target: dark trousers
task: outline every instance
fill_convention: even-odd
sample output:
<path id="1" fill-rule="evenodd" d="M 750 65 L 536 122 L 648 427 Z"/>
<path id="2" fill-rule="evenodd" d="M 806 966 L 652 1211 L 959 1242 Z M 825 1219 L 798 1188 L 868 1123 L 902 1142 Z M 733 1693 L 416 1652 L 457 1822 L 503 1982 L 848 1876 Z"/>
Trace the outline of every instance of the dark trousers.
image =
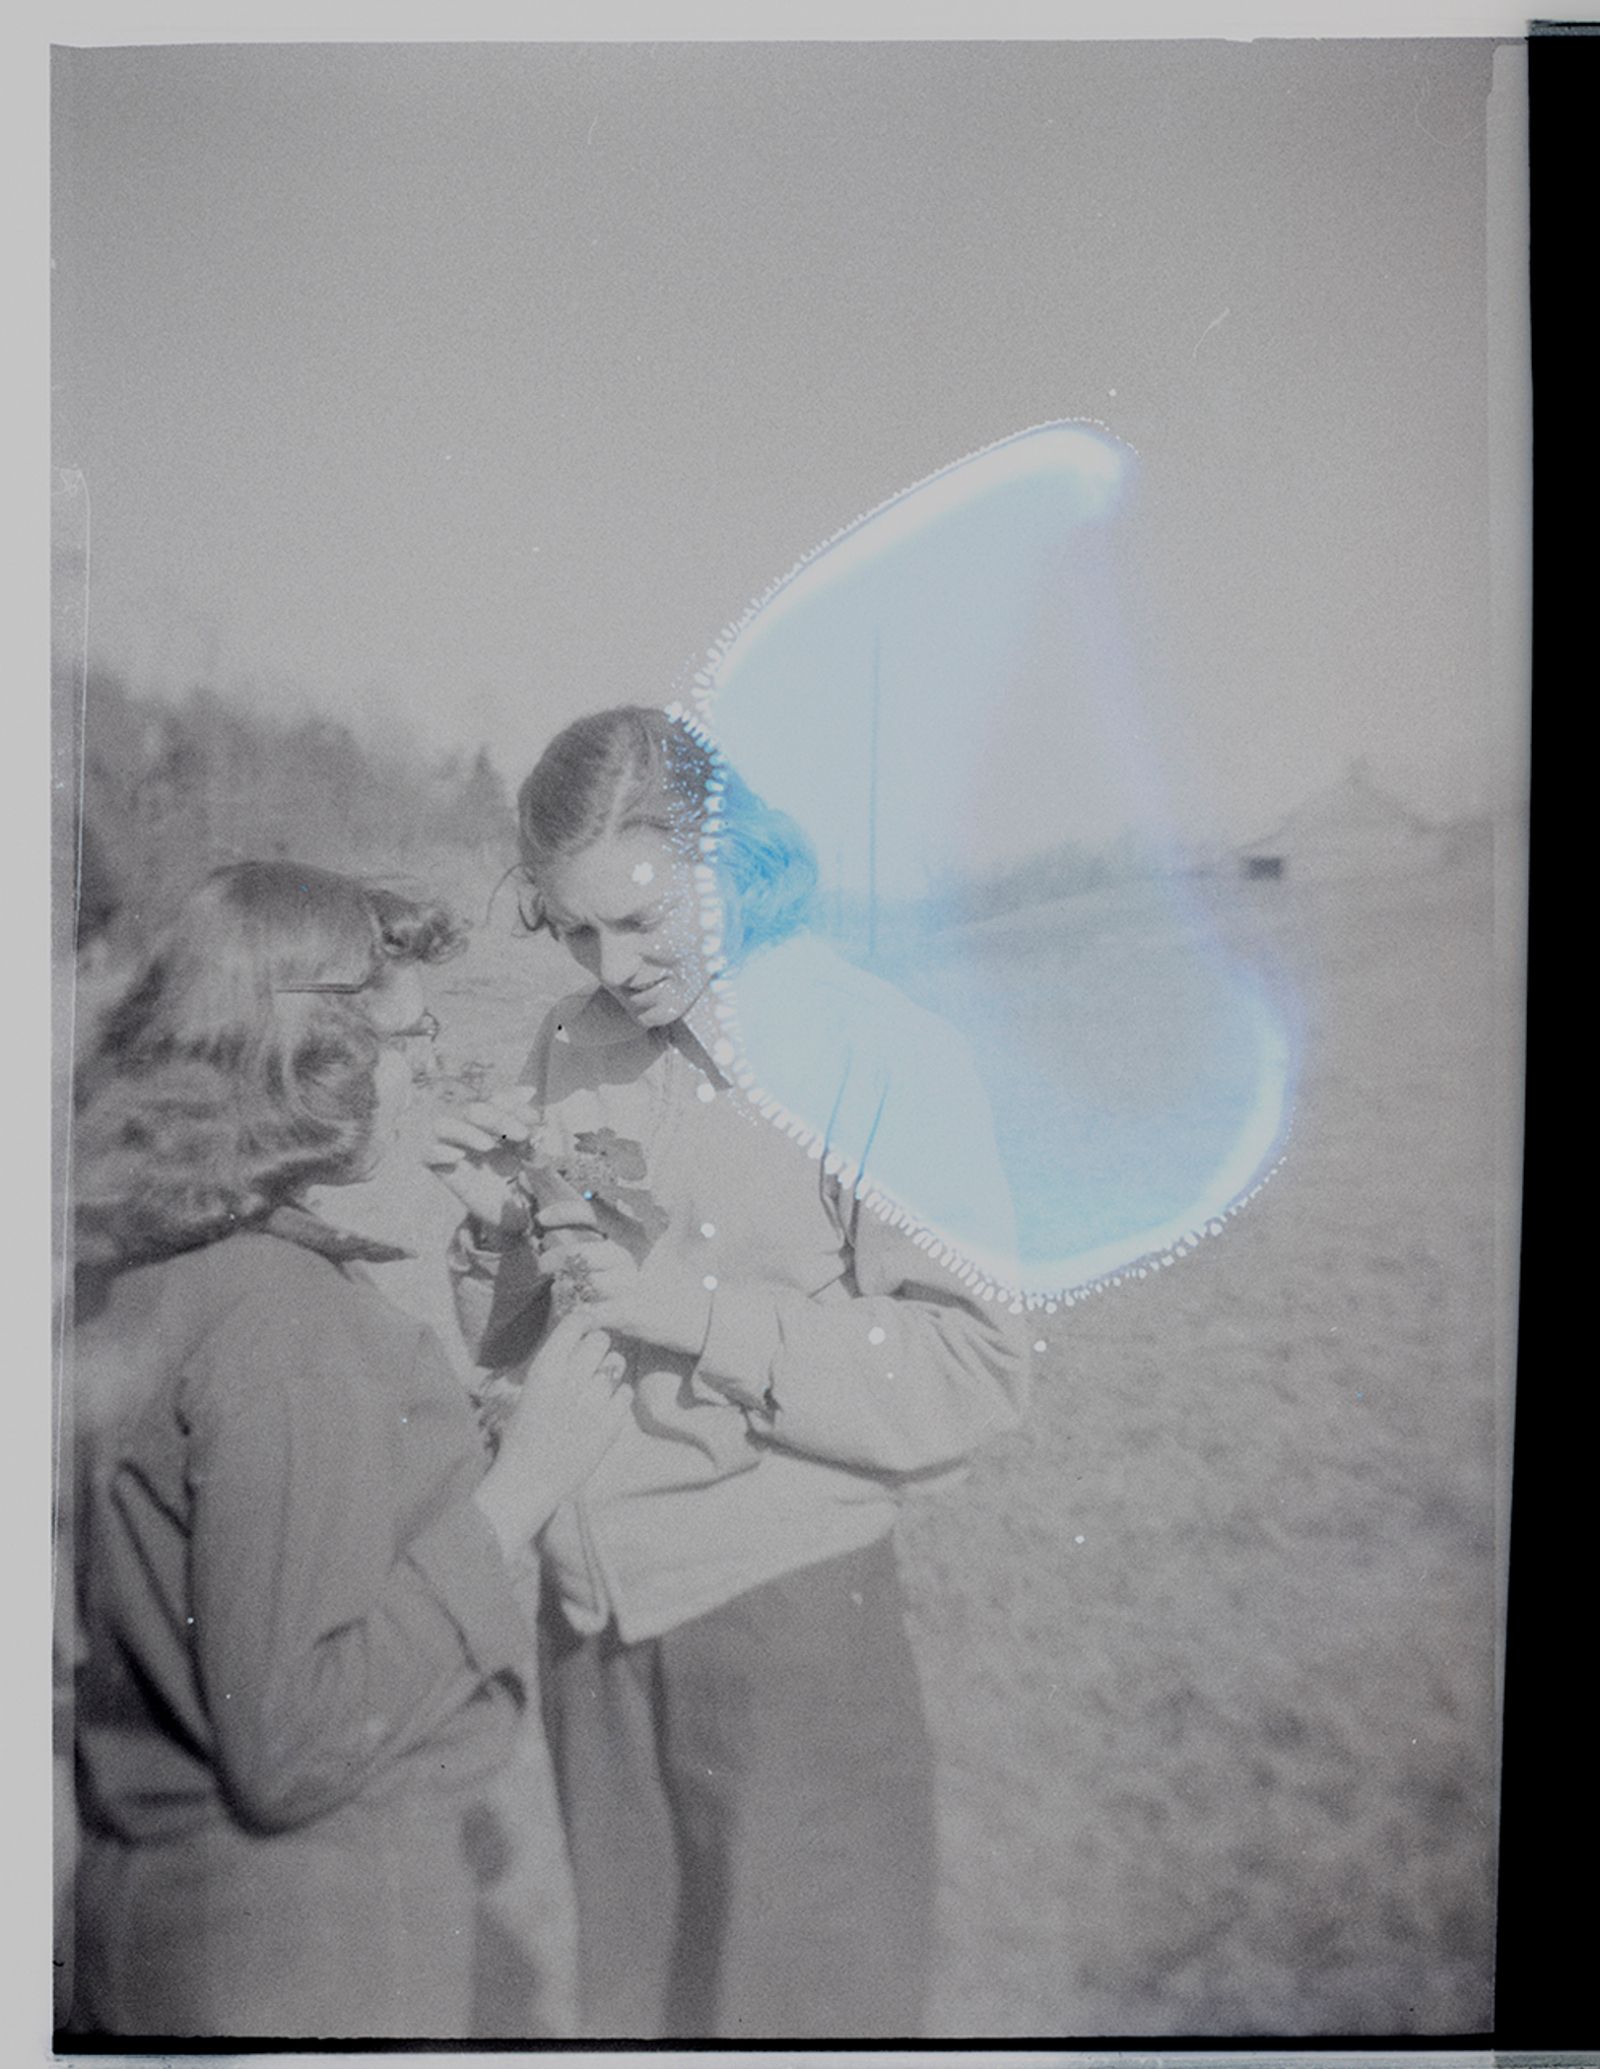
<path id="1" fill-rule="evenodd" d="M 586 2038 L 909 2038 L 919 2034 L 931 1960 L 935 1866 L 932 1763 L 890 1540 L 865 1549 L 799 1570 L 652 1640 L 624 1645 L 613 1631 L 579 1639 L 553 1604 L 542 1613 L 544 1709 L 577 1886 L 580 2001 Z"/>

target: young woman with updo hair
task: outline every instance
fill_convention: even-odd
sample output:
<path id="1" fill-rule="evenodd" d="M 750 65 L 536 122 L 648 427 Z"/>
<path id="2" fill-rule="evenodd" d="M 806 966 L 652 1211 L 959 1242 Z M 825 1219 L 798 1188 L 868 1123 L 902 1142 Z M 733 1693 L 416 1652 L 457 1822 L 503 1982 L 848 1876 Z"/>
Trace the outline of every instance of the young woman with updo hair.
<path id="1" fill-rule="evenodd" d="M 532 1682 L 530 1637 L 510 1563 L 604 1452 L 627 1412 L 603 1332 L 586 1309 L 545 1340 L 491 1467 L 466 1395 L 435 1342 L 363 1277 L 363 1261 L 403 1254 L 343 1233 L 307 1209 L 306 1193 L 368 1177 L 390 1150 L 418 1056 L 433 1036 L 423 976 L 460 938 L 444 909 L 287 861 L 219 869 L 196 890 L 104 1022 L 80 1080 L 74 1161 L 76 1324 L 70 1379 L 76 1643 L 75 1722 L 79 1839 L 72 2032 L 182 2038 L 524 2036 L 535 2029 L 534 1953 L 487 1910 L 518 1860 L 525 1809 L 508 1767 Z"/>
<path id="2" fill-rule="evenodd" d="M 1019 1417 L 1028 1363 L 1017 1316 L 861 1195 L 852 1172 L 915 1173 L 926 1217 L 981 1204 L 991 1233 L 1010 1213 L 987 1104 L 971 1058 L 955 1032 L 807 931 L 817 873 L 807 839 L 682 721 L 641 706 L 583 717 L 554 740 L 520 790 L 524 916 L 568 949 L 586 982 L 553 1008 L 535 1038 L 522 1092 L 449 1118 L 438 1155 L 469 1211 L 451 1253 L 463 1321 L 485 1366 L 515 1365 L 572 1298 L 626 1351 L 632 1420 L 538 1538 L 545 1579 L 540 1686 L 577 1890 L 580 1995 L 589 2038 L 908 2038 L 921 2030 L 931 1969 L 935 1864 L 932 1762 L 890 1536 L 900 1503 Z M 787 1128 L 747 1097 L 723 1002 L 794 1066 Z M 602 1175 L 563 1200 L 507 1181 L 507 1152 Z M 602 1169 L 607 1148 L 652 1211 L 608 1207 Z"/>

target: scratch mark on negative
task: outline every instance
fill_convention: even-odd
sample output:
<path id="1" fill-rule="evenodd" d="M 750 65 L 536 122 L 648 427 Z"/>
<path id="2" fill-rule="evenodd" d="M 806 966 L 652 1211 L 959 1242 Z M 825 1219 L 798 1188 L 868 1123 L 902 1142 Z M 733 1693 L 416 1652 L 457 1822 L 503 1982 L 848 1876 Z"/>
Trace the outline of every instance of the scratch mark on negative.
<path id="1" fill-rule="evenodd" d="M 1212 319 L 1203 330 L 1192 351 L 1191 358 L 1196 358 L 1201 345 L 1212 332 L 1218 329 L 1227 318 L 1230 313 L 1230 309 L 1226 308 Z"/>

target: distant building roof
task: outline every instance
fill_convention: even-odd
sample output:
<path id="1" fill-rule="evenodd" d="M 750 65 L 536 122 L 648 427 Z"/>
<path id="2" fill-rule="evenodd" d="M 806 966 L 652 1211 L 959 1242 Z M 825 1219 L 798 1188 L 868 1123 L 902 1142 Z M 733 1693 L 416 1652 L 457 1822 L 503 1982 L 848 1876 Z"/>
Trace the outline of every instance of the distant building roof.
<path id="1" fill-rule="evenodd" d="M 1422 837 L 1435 831 L 1432 824 L 1374 782 L 1364 757 L 1352 761 L 1339 781 L 1295 808 L 1269 833 L 1242 844 L 1239 853 L 1247 855 L 1263 852 L 1294 853 L 1331 845 L 1344 847 Z"/>

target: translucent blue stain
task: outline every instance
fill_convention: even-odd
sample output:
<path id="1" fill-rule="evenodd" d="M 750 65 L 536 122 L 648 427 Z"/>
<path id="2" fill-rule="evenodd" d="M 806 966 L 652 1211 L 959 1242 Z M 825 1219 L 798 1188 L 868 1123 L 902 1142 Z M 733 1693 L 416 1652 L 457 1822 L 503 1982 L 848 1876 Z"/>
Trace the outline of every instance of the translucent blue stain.
<path id="1" fill-rule="evenodd" d="M 1280 1003 L 1223 945 L 1175 864 L 1163 789 L 1177 775 L 1149 754 L 1125 630 L 1140 560 L 1133 454 L 1098 428 L 1060 423 L 1021 434 L 935 475 L 850 527 L 776 586 L 725 639 L 697 678 L 696 715 L 750 786 L 809 835 L 821 868 L 811 934 L 737 961 L 728 994 L 741 1069 L 800 1138 L 834 1151 L 871 1196 L 1003 1287 L 1058 1298 L 1190 1245 L 1253 1190 L 1281 1152 L 1290 1108 L 1292 1045 Z M 1113 836 L 1124 865 L 1116 882 L 1089 880 Z"/>

